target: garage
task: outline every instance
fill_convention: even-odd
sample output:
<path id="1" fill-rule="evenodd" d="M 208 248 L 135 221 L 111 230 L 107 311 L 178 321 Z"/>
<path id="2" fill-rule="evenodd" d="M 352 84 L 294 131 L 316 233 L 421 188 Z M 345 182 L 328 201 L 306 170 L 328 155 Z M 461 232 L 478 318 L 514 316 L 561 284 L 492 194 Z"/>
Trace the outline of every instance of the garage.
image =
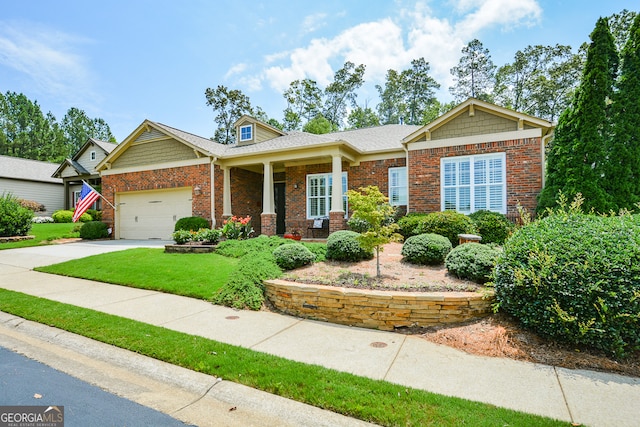
<path id="1" fill-rule="evenodd" d="M 143 240 L 151 239 L 170 240 L 177 220 L 184 217 L 192 216 L 192 187 L 183 187 L 183 188 L 152 191 L 141 191 L 121 193 L 116 194 L 117 209 L 115 226 L 116 230 L 115 238 L 120 239 Z"/>

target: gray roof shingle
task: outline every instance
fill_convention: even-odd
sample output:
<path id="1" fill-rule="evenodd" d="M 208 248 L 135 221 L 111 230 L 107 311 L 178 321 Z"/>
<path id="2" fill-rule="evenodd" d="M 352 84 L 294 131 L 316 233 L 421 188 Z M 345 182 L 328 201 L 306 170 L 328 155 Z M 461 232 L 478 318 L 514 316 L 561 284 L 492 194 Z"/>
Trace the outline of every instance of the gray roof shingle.
<path id="1" fill-rule="evenodd" d="M 52 177 L 53 173 L 57 170 L 60 164 L 39 161 L 8 156 L 0 156 L 0 177 L 4 178 L 17 179 L 32 181 L 54 183 L 62 184 L 62 179 Z"/>

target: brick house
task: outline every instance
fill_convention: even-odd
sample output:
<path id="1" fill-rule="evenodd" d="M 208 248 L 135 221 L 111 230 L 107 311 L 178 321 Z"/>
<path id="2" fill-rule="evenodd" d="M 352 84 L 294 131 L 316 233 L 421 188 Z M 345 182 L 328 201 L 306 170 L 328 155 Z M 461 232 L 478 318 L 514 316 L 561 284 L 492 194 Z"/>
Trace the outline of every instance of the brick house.
<path id="1" fill-rule="evenodd" d="M 544 145 L 552 134 L 553 125 L 549 122 L 471 98 L 426 126 L 390 125 L 318 135 L 301 132 L 284 132 L 246 115 L 236 122 L 237 143 L 224 145 L 147 119 L 97 166 L 102 178 L 102 194 L 118 208 L 105 208 L 102 218 L 114 228 L 114 238 L 139 239 L 169 239 L 176 220 L 182 217 L 196 215 L 209 219 L 214 226 L 221 226 L 224 218 L 251 215 L 257 234 L 275 235 L 298 229 L 304 234 L 316 218 L 329 218 L 329 231 L 344 229 L 349 214 L 345 191 L 375 184 L 403 212 L 426 212 L 453 209 L 465 213 L 488 209 L 508 214 L 515 213 L 517 203 L 532 211 L 536 206 L 536 197 L 543 185 Z"/>

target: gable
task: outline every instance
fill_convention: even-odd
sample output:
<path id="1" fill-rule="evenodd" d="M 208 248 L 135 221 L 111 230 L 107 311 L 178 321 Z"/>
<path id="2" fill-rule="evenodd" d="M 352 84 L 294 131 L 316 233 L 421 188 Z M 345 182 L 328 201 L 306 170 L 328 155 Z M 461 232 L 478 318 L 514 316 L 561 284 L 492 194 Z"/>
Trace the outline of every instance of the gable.
<path id="1" fill-rule="evenodd" d="M 126 150 L 116 159 L 112 162 L 112 167 L 117 168 L 174 162 L 182 160 L 188 160 L 197 158 L 196 154 L 192 148 L 154 129 L 149 132 L 144 132 L 128 146 Z"/>
<path id="2" fill-rule="evenodd" d="M 433 130 L 431 134 L 431 140 L 461 137 L 476 135 L 515 131 L 518 131 L 518 121 L 508 118 L 499 116 L 483 110 L 476 108 L 472 115 L 468 111 L 464 111 L 453 119 L 447 122 L 438 128 Z"/>

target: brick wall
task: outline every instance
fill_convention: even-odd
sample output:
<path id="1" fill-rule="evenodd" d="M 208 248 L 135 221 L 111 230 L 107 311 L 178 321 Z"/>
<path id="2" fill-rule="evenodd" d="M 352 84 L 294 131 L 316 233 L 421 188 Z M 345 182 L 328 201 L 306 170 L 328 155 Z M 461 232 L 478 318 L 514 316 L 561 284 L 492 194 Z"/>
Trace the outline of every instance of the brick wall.
<path id="1" fill-rule="evenodd" d="M 231 199 L 232 215 L 244 217 L 248 215 L 252 217 L 252 225 L 255 231 L 255 235 L 261 234 L 262 195 L 263 193 L 263 174 L 253 172 L 238 168 L 232 168 L 230 172 L 231 176 Z M 222 227 L 222 218 L 223 206 L 221 200 L 219 205 L 216 205 L 216 217 L 219 213 L 221 220 L 218 225 Z M 216 175 L 216 180 L 220 185 L 220 196 L 222 196 L 223 177 L 221 173 L 220 179 Z"/>
<path id="2" fill-rule="evenodd" d="M 540 138 L 529 138 L 525 139 L 510 140 L 477 144 L 409 151 L 409 212 L 432 212 L 441 210 L 440 199 L 440 158 L 449 157 L 506 152 L 507 202 L 508 215 L 516 213 L 518 202 L 530 212 L 534 212 L 537 205 L 537 197 L 542 187 L 541 142 Z"/>
<path id="3" fill-rule="evenodd" d="M 211 222 L 211 203 L 210 164 L 171 168 L 111 175 L 103 175 L 102 180 L 102 195 L 114 204 L 115 198 L 115 193 L 135 191 L 168 189 L 184 187 L 200 187 L 201 191 L 200 195 L 193 194 L 192 210 L 193 216 L 200 216 L 207 219 Z M 105 203 L 103 213 L 103 219 L 110 227 L 114 227 L 114 209 Z"/>

